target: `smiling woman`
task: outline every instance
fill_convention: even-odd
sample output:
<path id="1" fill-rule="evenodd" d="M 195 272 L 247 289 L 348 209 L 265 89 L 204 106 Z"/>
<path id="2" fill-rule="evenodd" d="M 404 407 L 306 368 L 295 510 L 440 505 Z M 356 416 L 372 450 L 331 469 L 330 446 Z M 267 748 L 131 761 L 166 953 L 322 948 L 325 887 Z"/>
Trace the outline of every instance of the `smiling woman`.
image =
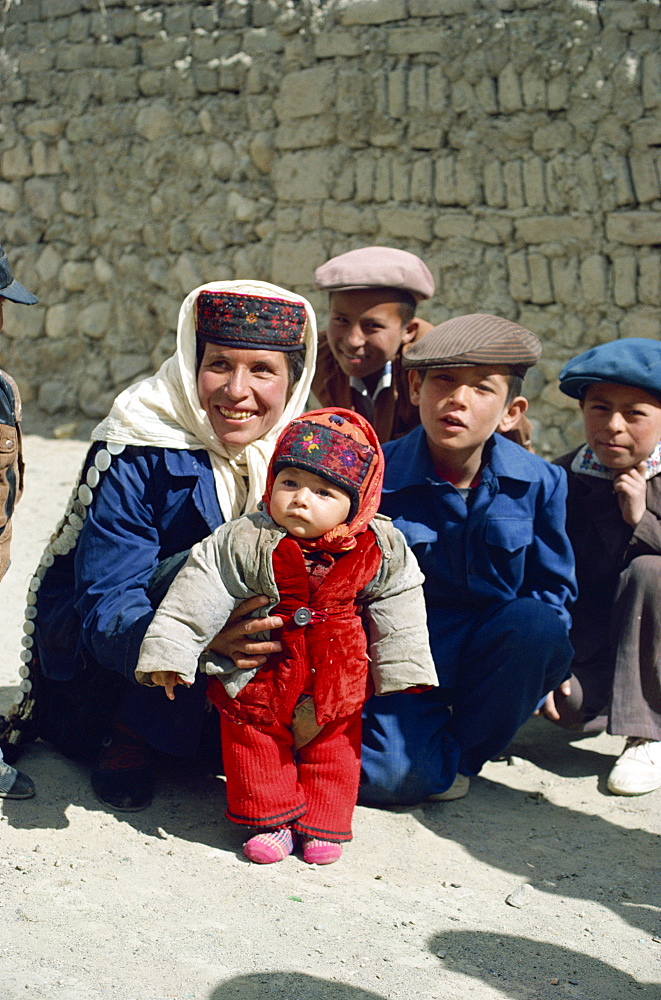
<path id="1" fill-rule="evenodd" d="M 152 793 L 151 748 L 186 757 L 197 754 L 205 700 L 203 681 L 181 691 L 174 704 L 160 692 L 136 686 L 133 678 L 140 642 L 184 552 L 224 522 L 255 508 L 263 495 L 268 464 L 278 433 L 305 407 L 316 357 L 315 315 L 305 299 L 265 282 L 236 281 L 209 283 L 189 293 L 180 310 L 176 351 L 155 375 L 128 388 L 116 398 L 109 415 L 93 432 L 94 440 L 64 518 L 53 535 L 29 588 L 23 673 L 25 702 L 20 710 L 22 727 L 31 720 L 33 733 L 50 740 L 67 754 L 95 758 L 103 741 L 105 748 L 91 780 L 99 799 L 115 808 L 131 810 L 148 806 Z"/>

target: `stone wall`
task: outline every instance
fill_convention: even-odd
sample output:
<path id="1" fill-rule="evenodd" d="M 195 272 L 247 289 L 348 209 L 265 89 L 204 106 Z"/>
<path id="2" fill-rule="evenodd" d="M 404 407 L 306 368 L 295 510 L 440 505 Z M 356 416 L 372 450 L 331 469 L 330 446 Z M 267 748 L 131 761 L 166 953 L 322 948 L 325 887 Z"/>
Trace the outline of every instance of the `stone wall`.
<path id="1" fill-rule="evenodd" d="M 404 247 L 424 257 L 435 276 L 438 294 L 420 311 L 435 322 L 466 311 L 492 311 L 520 321 L 543 337 L 546 357 L 526 381 L 545 453 L 562 452 L 577 436 L 575 405 L 557 392 L 554 377 L 568 356 L 597 342 L 628 336 L 661 337 L 661 77 L 659 0 L 227 0 L 223 2 L 92 0 L 5 0 L 0 19 L 0 237 L 20 278 L 41 297 L 36 308 L 6 308 L 6 332 L 0 338 L 0 364 L 15 373 L 27 399 L 36 397 L 44 410 L 102 416 L 117 391 L 154 367 L 173 349 L 178 306 L 186 293 L 202 280 L 254 276 L 309 294 L 324 320 L 325 300 L 310 287 L 313 268 L 334 253 L 373 243 Z"/>

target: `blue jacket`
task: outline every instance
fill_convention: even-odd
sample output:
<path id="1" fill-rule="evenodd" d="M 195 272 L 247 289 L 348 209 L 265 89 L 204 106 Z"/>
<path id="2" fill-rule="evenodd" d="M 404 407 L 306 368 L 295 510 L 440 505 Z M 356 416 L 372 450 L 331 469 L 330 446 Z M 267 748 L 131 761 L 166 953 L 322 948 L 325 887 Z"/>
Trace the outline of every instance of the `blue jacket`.
<path id="1" fill-rule="evenodd" d="M 147 591 L 152 576 L 160 561 L 189 548 L 223 523 L 208 454 L 204 449 L 194 451 L 151 447 L 127 447 L 102 474 L 75 548 L 65 556 L 58 557 L 46 573 L 37 594 L 36 639 L 42 670 L 47 677 L 64 680 L 73 676 L 83 648 L 105 668 L 117 671 L 133 682 L 141 641 L 154 613 Z M 87 455 L 86 469 L 101 445 L 95 444 Z"/>
<path id="2" fill-rule="evenodd" d="M 381 511 L 392 518 L 415 553 L 426 578 L 424 587 L 432 652 L 443 683 L 443 666 L 459 654 L 459 647 L 467 631 L 494 607 L 520 597 L 533 597 L 552 605 L 569 630 L 571 619 L 567 607 L 576 596 L 573 552 L 565 531 L 566 477 L 564 472 L 496 433 L 487 443 L 488 457 L 479 486 L 474 488 L 468 505 L 456 488 L 436 475 L 422 426 L 384 446 L 386 469 Z"/>

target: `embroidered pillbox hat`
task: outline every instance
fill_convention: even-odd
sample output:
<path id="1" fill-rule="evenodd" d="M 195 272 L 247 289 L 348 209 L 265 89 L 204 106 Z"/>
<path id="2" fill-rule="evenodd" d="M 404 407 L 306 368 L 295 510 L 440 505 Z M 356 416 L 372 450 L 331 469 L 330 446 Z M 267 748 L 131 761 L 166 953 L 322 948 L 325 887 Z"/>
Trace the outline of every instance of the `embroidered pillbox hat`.
<path id="1" fill-rule="evenodd" d="M 197 297 L 195 304 L 195 328 L 198 339 L 227 347 L 272 350 L 288 352 L 297 350 L 303 346 L 307 319 L 306 307 L 303 303 L 272 296 L 222 290 L 202 289 Z"/>
<path id="2" fill-rule="evenodd" d="M 8 259 L 4 249 L 0 245 L 0 298 L 4 298 L 22 304 L 31 305 L 38 302 L 38 298 L 28 290 L 14 278 L 10 268 Z"/>
<path id="3" fill-rule="evenodd" d="M 266 501 L 270 499 L 274 479 L 282 469 L 292 467 L 306 470 L 340 488 L 350 496 L 351 504 L 348 519 L 349 530 L 344 533 L 354 534 L 365 527 L 378 510 L 383 476 L 384 460 L 377 436 L 368 421 L 358 413 L 340 408 L 327 408 L 306 413 L 289 424 L 278 439 L 270 465 L 267 482 Z"/>
<path id="4" fill-rule="evenodd" d="M 488 314 L 477 313 L 453 318 L 433 328 L 408 349 L 403 356 L 403 367 L 407 369 L 423 369 L 437 367 L 484 365 L 503 365 L 511 368 L 514 374 L 523 376 L 528 368 L 537 363 L 541 356 L 542 348 L 540 341 L 534 334 L 517 324 L 506 319 Z"/>
<path id="5" fill-rule="evenodd" d="M 599 382 L 611 382 L 640 388 L 661 399 L 661 342 L 644 338 L 625 338 L 596 346 L 570 360 L 561 371 L 559 377 L 561 391 L 570 397 L 582 399 L 590 385 Z"/>
<path id="6" fill-rule="evenodd" d="M 352 250 L 331 259 L 316 269 L 314 276 L 315 287 L 329 292 L 336 291 L 378 288 L 395 288 L 408 292 L 417 301 L 433 296 L 435 285 L 432 275 L 422 260 L 412 253 L 399 249 L 375 246 Z"/>

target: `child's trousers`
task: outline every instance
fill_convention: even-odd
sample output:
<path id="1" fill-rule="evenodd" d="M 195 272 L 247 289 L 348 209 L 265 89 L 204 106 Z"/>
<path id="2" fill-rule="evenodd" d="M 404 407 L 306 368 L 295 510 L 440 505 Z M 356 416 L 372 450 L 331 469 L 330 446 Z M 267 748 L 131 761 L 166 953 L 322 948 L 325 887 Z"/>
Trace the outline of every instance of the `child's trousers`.
<path id="1" fill-rule="evenodd" d="M 238 824 L 269 828 L 288 825 L 305 836 L 336 842 L 348 841 L 352 838 L 351 821 L 357 798 L 360 770 L 361 710 L 349 716 L 328 722 L 313 740 L 296 750 L 291 727 L 277 720 L 271 726 L 258 729 L 251 725 L 238 723 L 221 714 L 221 735 L 223 759 L 227 783 L 227 818 Z"/>

